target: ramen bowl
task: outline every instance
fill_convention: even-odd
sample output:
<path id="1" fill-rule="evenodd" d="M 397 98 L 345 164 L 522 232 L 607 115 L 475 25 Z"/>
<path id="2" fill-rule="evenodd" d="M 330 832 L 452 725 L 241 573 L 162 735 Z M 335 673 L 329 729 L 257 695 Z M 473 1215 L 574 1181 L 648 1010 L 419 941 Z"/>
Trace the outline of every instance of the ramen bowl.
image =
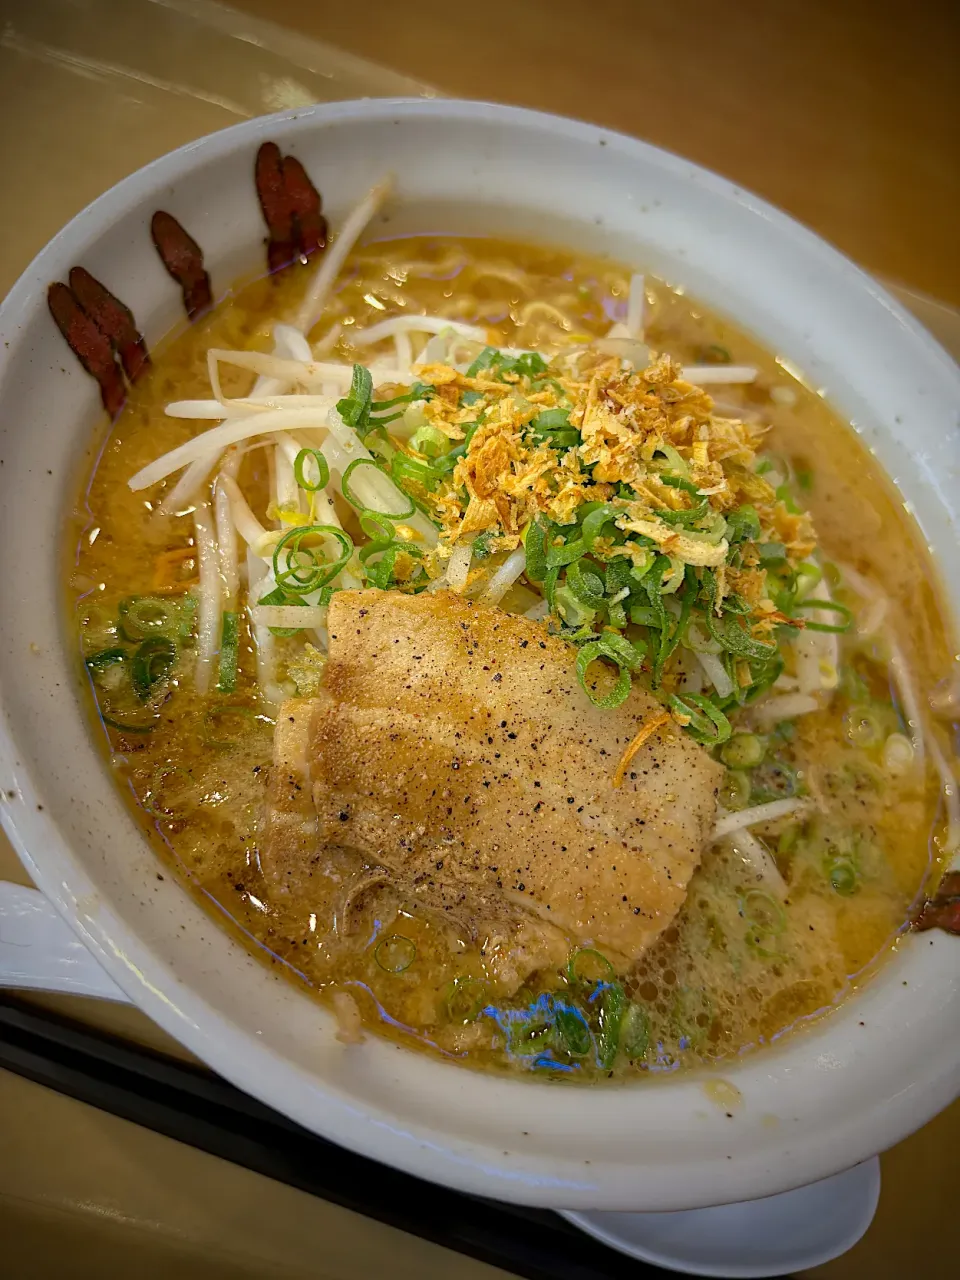
<path id="1" fill-rule="evenodd" d="M 908 1134 L 949 1102 L 960 1087 L 960 941 L 936 930 L 903 938 L 893 959 L 837 1010 L 763 1049 L 706 1069 L 625 1085 L 572 1088 L 463 1070 L 372 1036 L 362 1046 L 339 1043 L 331 1014 L 240 945 L 161 865 L 125 807 L 90 736 L 62 603 L 62 521 L 102 416 L 100 388 L 69 353 L 48 309 L 47 287 L 80 266 L 128 306 L 151 347 L 183 313 L 175 254 L 165 269 L 150 235 L 155 212 L 168 211 L 201 248 L 217 295 L 262 262 L 263 224 L 252 177 L 256 149 L 268 139 L 301 162 L 322 194 L 333 227 L 385 170 L 397 174 L 399 197 L 390 216 L 394 235 L 434 229 L 554 242 L 640 264 L 734 320 L 798 368 L 855 427 L 915 513 L 938 567 L 947 616 L 960 604 L 959 372 L 938 345 L 866 275 L 796 223 L 717 176 L 632 139 L 555 117 L 472 102 L 370 101 L 315 107 L 248 122 L 185 147 L 126 179 L 73 220 L 33 262 L 0 309 L 0 599 L 0 785 L 4 823 L 29 873 L 119 986 L 151 1018 L 226 1079 L 324 1137 L 425 1179 L 504 1200 L 569 1209 L 682 1210 L 771 1195 L 851 1167 Z"/>

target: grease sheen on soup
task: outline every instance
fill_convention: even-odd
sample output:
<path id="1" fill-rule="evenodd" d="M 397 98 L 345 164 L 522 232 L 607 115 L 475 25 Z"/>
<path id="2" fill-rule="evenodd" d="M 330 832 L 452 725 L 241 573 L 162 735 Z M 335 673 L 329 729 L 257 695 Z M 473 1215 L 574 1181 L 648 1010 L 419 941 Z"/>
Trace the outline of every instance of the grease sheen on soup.
<path id="1" fill-rule="evenodd" d="M 623 973 L 618 1045 L 603 1049 L 605 958 L 581 951 L 575 963 L 533 973 L 511 994 L 501 995 L 488 983 L 479 942 L 377 887 L 352 900 L 350 932 L 341 929 L 336 890 L 278 895 L 260 866 L 261 819 L 277 709 L 258 690 L 252 632 L 241 622 L 237 689 L 229 695 L 193 691 L 186 638 L 165 678 L 152 731 L 131 729 L 138 705 L 119 690 L 122 663 L 94 665 L 90 688 L 108 717 L 103 738 L 120 785 L 162 858 L 206 905 L 225 911 L 241 941 L 323 999 L 349 992 L 366 1025 L 393 1039 L 478 1066 L 590 1079 L 611 1074 L 628 1077 L 721 1059 L 767 1042 L 844 998 L 891 949 L 941 857 L 944 825 L 934 768 L 917 769 L 887 744 L 909 742 L 910 727 L 889 670 L 891 628 L 922 698 L 947 674 L 951 660 L 930 565 L 911 521 L 869 454 L 823 400 L 749 337 L 662 281 L 646 278 L 646 343 L 686 364 L 721 363 L 756 366 L 754 383 L 709 388 L 725 414 L 770 424 L 762 451 L 813 517 L 827 581 L 853 612 L 854 625 L 842 635 L 835 691 L 818 711 L 759 727 L 749 706 L 732 717 L 736 745 L 713 751 L 730 767 L 720 797 L 728 810 L 800 794 L 810 806 L 752 830 L 787 882 L 787 899 L 779 906 L 756 883 L 736 850 L 723 842 L 705 850 L 679 915 L 640 960 Z M 157 514 L 159 497 L 177 477 L 145 495 L 127 488 L 132 473 L 197 432 L 198 424 L 165 416 L 167 402 L 208 395 L 206 354 L 209 347 L 268 349 L 272 323 L 294 313 L 309 269 L 240 286 L 207 317 L 166 341 L 99 450 L 70 523 L 67 589 L 82 655 L 89 660 L 125 642 L 117 611 L 129 598 L 188 595 L 195 568 L 192 516 Z M 380 242 L 353 253 L 314 338 L 341 320 L 340 359 L 367 358 L 350 346 L 350 333 L 405 308 L 486 326 L 492 346 L 549 349 L 602 337 L 624 313 L 630 272 L 605 260 L 516 243 L 435 237 Z M 241 480 L 259 518 L 266 521 L 271 481 L 267 453 L 251 449 L 242 462 Z M 875 628 L 864 615 L 882 607 L 848 590 L 843 565 L 883 588 L 892 608 Z M 588 1048 L 563 1040 L 554 1013 L 564 999 L 580 1010 L 591 1036 Z M 246 395 L 253 375 L 231 369 L 224 391 Z M 533 598 L 520 583 L 502 606 L 522 612 Z"/>

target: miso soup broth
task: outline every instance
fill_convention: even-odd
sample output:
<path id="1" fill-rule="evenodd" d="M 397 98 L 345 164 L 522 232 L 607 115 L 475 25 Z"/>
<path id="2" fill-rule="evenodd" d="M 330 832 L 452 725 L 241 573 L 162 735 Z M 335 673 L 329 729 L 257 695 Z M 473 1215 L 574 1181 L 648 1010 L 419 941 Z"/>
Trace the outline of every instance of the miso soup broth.
<path id="1" fill-rule="evenodd" d="M 373 1033 L 480 1068 L 587 1081 L 685 1068 L 761 1046 L 846 997 L 891 950 L 956 836 L 944 790 L 954 755 L 951 727 L 929 704 L 954 663 L 931 565 L 910 517 L 853 431 L 773 353 L 669 284 L 608 261 L 526 244 L 438 237 L 380 241 L 353 251 L 318 319 L 296 328 L 312 264 L 240 286 L 203 318 L 165 341 L 93 457 L 69 523 L 66 589 L 97 736 L 159 857 L 255 951 L 335 1009 L 345 1041 Z M 389 658 L 394 615 L 470 632 L 471 679 L 491 680 L 461 719 L 434 698 L 443 676 L 436 646 L 421 677 L 425 712 L 410 711 L 399 659 Z M 530 643 L 571 677 L 498 710 Z M 217 437 L 133 490 L 130 479 L 201 433 L 279 413 L 275 429 Z M 565 726 L 585 723 L 593 718 L 561 771 Z M 611 900 L 589 914 L 583 866 Z M 209 350 L 219 350 L 223 404 L 210 389 Z M 489 639 L 482 610 L 513 615 Z M 390 789 L 417 764 L 420 793 Z M 235 353 L 273 353 L 274 361 L 235 361 Z"/>

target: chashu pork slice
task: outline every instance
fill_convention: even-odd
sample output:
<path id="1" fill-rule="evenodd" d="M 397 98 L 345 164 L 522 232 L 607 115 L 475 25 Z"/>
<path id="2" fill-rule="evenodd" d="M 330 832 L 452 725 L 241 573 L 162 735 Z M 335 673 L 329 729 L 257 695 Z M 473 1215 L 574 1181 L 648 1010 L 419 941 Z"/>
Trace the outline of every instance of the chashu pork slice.
<path id="1" fill-rule="evenodd" d="M 296 708 L 298 728 L 310 707 L 304 766 L 311 782 L 318 840 L 385 868 L 404 893 L 469 923 L 476 939 L 507 962 L 513 947 L 514 983 L 538 966 L 561 962 L 570 945 L 595 945 L 627 963 L 639 956 L 675 918 L 714 820 L 721 767 L 670 722 L 650 737 L 633 757 L 621 788 L 612 786 L 617 763 L 645 720 L 661 707 L 636 685 L 619 709 L 595 708 L 577 682 L 574 650 L 536 624 L 443 591 L 412 596 L 373 590 L 337 592 L 329 608 L 330 654 L 320 696 Z"/>

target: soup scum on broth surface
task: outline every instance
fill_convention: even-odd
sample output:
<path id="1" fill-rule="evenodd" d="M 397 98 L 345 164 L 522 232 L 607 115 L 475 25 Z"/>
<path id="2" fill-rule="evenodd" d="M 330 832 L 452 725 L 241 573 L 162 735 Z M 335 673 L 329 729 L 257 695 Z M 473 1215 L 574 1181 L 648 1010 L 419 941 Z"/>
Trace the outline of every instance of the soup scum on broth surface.
<path id="1" fill-rule="evenodd" d="M 319 263 L 245 285 L 164 347 L 111 428 L 74 517 L 69 585 L 83 659 L 117 775 L 167 859 L 206 902 L 219 904 L 245 940 L 333 1004 L 344 1040 L 361 1038 L 364 1028 L 481 1066 L 587 1079 L 696 1065 L 763 1043 L 843 997 L 902 931 L 923 888 L 960 838 L 947 727 L 926 709 L 952 662 L 924 549 L 860 442 L 779 360 L 665 283 L 580 254 L 484 239 L 414 238 L 354 246 L 345 234 Z"/>

